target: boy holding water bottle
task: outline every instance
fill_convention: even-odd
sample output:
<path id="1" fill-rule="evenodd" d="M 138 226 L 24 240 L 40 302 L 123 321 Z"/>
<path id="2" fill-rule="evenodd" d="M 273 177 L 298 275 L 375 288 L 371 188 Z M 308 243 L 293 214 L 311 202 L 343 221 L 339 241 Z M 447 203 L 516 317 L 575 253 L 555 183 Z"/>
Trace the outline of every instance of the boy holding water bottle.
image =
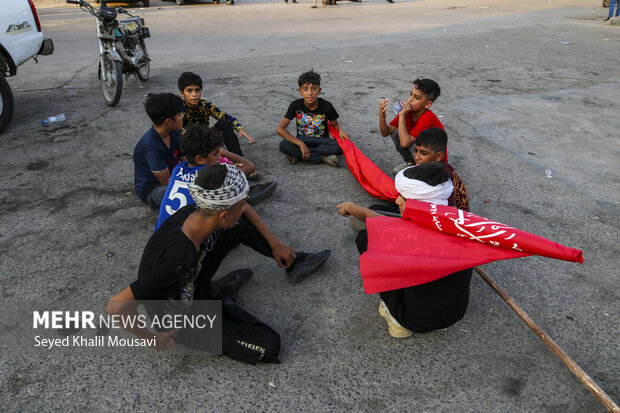
<path id="1" fill-rule="evenodd" d="M 391 136 L 397 150 L 404 160 L 392 170 L 393 175 L 408 166 L 415 165 L 413 153 L 415 148 L 415 142 L 418 135 L 423 130 L 434 127 L 444 129 L 442 123 L 430 109 L 434 102 L 440 96 L 440 87 L 436 82 L 430 79 L 419 78 L 414 80 L 409 99 L 395 104 L 395 110 L 396 116 L 391 122 L 387 123 L 386 116 L 389 101 L 385 98 L 380 99 L 380 132 L 383 137 Z"/>

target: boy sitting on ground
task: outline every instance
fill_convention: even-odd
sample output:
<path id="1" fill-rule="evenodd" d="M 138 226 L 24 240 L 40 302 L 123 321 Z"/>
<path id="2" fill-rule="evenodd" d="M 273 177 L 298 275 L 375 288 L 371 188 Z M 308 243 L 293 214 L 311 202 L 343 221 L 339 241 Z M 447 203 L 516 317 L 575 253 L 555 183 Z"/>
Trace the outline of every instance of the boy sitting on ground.
<path id="1" fill-rule="evenodd" d="M 243 154 L 238 139 L 234 132 L 237 131 L 240 137 L 243 137 L 251 143 L 255 142 L 238 120 L 224 112 L 211 102 L 201 98 L 203 82 L 200 76 L 191 72 L 183 72 L 178 80 L 178 87 L 181 95 L 185 102 L 185 112 L 183 126 L 195 123 L 209 126 L 209 118 L 212 117 L 217 120 L 214 127 L 222 131 L 226 148 L 231 152 L 243 157 Z"/>
<path id="2" fill-rule="evenodd" d="M 380 99 L 380 132 L 383 137 L 391 136 L 396 149 L 404 160 L 392 169 L 392 173 L 394 174 L 408 166 L 414 165 L 414 160 L 413 156 L 414 144 L 419 133 L 423 130 L 434 127 L 443 129 L 443 125 L 430 109 L 434 102 L 440 96 L 440 87 L 436 82 L 430 79 L 423 79 L 419 78 L 414 80 L 412 89 L 408 100 L 400 102 L 402 107 L 400 111 L 392 121 L 388 124 L 386 118 L 388 99 Z"/>
<path id="3" fill-rule="evenodd" d="M 467 310 L 472 269 L 467 269 L 425 284 L 380 293 L 379 313 L 387 322 L 389 335 L 396 338 L 403 338 L 411 336 L 413 332 L 422 333 L 446 328 L 460 320 Z M 407 198 L 442 205 L 448 205 L 447 199 L 454 191 L 447 171 L 444 166 L 438 163 L 426 163 L 418 166 L 406 168 L 398 173 L 395 179 L 396 188 L 400 195 L 396 201 L 402 215 Z M 364 222 L 369 218 L 380 216 L 378 212 L 362 207 L 351 202 L 345 202 L 338 205 L 338 212 L 344 216 L 353 216 Z M 367 248 L 369 234 L 363 229 L 357 235 L 356 244 L 361 255 Z M 410 270 L 415 273 L 415 262 Z"/>
<path id="4" fill-rule="evenodd" d="M 138 197 L 154 209 L 158 209 L 167 187 L 172 169 L 179 162 L 184 160 L 179 144 L 183 119 L 184 104 L 180 98 L 171 93 L 164 93 L 160 94 L 148 94 L 144 104 L 146 112 L 154 124 L 140 139 L 135 146 L 133 155 L 135 178 L 135 189 Z"/>
<path id="5" fill-rule="evenodd" d="M 246 177 L 238 168 L 228 164 L 215 164 L 202 168 L 193 183 L 189 185 L 190 193 L 196 204 L 183 207 L 163 223 L 147 242 L 138 271 L 138 279 L 118 294 L 110 299 L 107 308 L 108 314 L 135 316 L 138 303 L 134 300 L 185 300 L 188 304 L 194 300 L 222 299 L 223 314 L 222 327 L 222 351 L 224 355 L 247 363 L 266 362 L 278 362 L 277 358 L 280 347 L 280 336 L 272 329 L 243 310 L 231 301 L 231 296 L 215 296 L 211 280 L 228 252 L 241 243 L 268 257 L 273 257 L 280 268 L 286 267 L 288 282 L 295 283 L 317 271 L 329 257 L 330 251 L 326 250 L 313 254 L 297 252 L 277 238 L 267 227 L 252 208 L 247 205 L 248 183 Z M 162 351 L 178 342 L 187 344 L 187 332 L 181 329 L 174 338 L 175 330 L 153 333 L 134 324 L 125 328 L 139 338 L 157 338 L 154 347 Z M 201 329 L 197 333 L 211 334 L 210 330 Z M 234 282 L 239 287 L 241 278 Z"/>
<path id="6" fill-rule="evenodd" d="M 445 130 L 438 128 L 430 128 L 420 132 L 416 140 L 414 158 L 416 165 L 420 165 L 430 162 L 437 162 L 442 164 L 449 173 L 454 189 L 453 193 L 448 200 L 448 205 L 469 212 L 469 202 L 467 190 L 455 169 L 447 162 L 446 158 L 447 144 L 448 138 Z"/>
<path id="7" fill-rule="evenodd" d="M 455 169 L 445 161 L 445 154 L 448 138 L 446 133 L 443 129 L 435 128 L 430 128 L 420 132 L 416 140 L 414 158 L 417 166 L 431 162 L 436 162 L 444 166 L 450 175 L 450 179 L 454 188 L 452 193 L 448 200 L 448 205 L 469 212 L 469 203 L 467 190 Z M 386 215 L 400 216 L 398 205 L 394 204 L 385 205 L 383 204 L 376 204 L 369 207 L 372 210 L 380 213 Z M 351 221 L 352 226 L 357 230 L 364 228 L 364 225 L 352 216 Z"/>
<path id="8" fill-rule="evenodd" d="M 184 206 L 195 203 L 189 192 L 189 185 L 195 178 L 199 170 L 208 165 L 222 163 L 232 164 L 237 167 L 247 176 L 254 171 L 254 165 L 245 158 L 221 148 L 223 140 L 221 131 L 204 125 L 193 124 L 186 127 L 180 140 L 180 147 L 188 160 L 180 163 L 173 169 L 169 184 L 160 207 L 159 217 L 154 230 L 159 228 L 168 217 Z M 260 185 L 250 186 L 248 204 L 254 205 L 271 195 L 277 186 L 277 182 L 268 182 Z"/>
<path id="9" fill-rule="evenodd" d="M 337 142 L 328 135 L 328 122 L 338 130 L 342 138 L 350 139 L 349 135 L 342 128 L 337 120 L 339 116 L 332 104 L 324 99 L 318 97 L 322 90 L 320 86 L 321 76 L 313 71 L 301 74 L 298 81 L 301 98 L 292 102 L 277 128 L 277 134 L 284 139 L 280 143 L 280 150 L 285 154 L 288 161 L 292 164 L 301 159 L 316 164 L 325 163 L 335 167 L 339 166 L 337 156 L 343 153 Z M 286 128 L 294 117 L 296 121 L 296 136 L 291 135 Z"/>

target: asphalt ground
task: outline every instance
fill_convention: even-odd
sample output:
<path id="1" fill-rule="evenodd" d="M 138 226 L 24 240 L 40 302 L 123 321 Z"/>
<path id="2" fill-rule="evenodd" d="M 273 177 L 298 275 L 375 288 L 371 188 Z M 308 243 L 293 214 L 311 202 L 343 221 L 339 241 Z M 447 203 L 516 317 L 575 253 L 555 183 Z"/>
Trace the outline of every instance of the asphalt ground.
<path id="1" fill-rule="evenodd" d="M 322 74 L 323 96 L 337 107 L 341 123 L 362 150 L 387 173 L 399 160 L 390 143 L 378 134 L 378 98 L 406 99 L 415 76 L 432 77 L 443 89 L 433 108 L 448 130 L 450 160 L 469 189 L 471 211 L 584 251 L 584 265 L 534 257 L 493 263 L 483 267 L 614 400 L 620 401 L 618 253 L 620 208 L 618 118 L 620 76 L 617 27 L 601 23 L 607 12 L 596 2 L 574 1 L 400 1 L 392 5 L 375 0 L 310 10 L 310 0 L 296 5 L 277 2 L 239 2 L 233 7 L 202 2 L 181 7 L 156 0 L 149 9 L 130 8 L 145 18 L 153 36 L 147 42 L 152 61 L 151 79 L 142 85 L 130 78 L 118 107 L 105 106 L 96 79 L 97 51 L 94 19 L 74 6 L 43 3 L 39 10 L 44 32 L 55 40 L 55 54 L 24 64 L 11 82 L 17 107 L 13 123 L 0 138 L 0 274 L 3 304 L 89 300 L 102 305 L 135 279 L 142 251 L 157 218 L 134 194 L 131 154 L 136 141 L 151 125 L 141 106 L 146 93 L 175 92 L 177 75 L 186 70 L 198 72 L 205 81 L 204 96 L 240 120 L 258 143 L 241 145 L 246 156 L 257 164 L 264 181 L 277 180 L 276 194 L 255 208 L 279 238 L 302 251 L 330 248 L 333 255 L 317 275 L 293 287 L 272 261 L 241 246 L 227 258 L 220 273 L 247 266 L 256 274 L 241 292 L 240 305 L 282 334 L 281 365 L 247 365 L 226 358 L 146 350 L 98 352 L 33 349 L 33 341 L 7 346 L 8 339 L 32 327 L 3 317 L 0 405 L 4 411 L 495 411 L 603 412 L 598 401 L 480 278 L 474 275 L 469 309 L 464 319 L 449 330 L 393 340 L 377 312 L 378 297 L 364 295 L 352 228 L 336 211 L 336 205 L 346 199 L 365 205 L 374 203 L 346 169 L 304 164 L 289 165 L 277 148 L 276 126 L 296 94 L 298 74 L 312 68 Z M 63 112 L 68 120 L 43 128 L 40 119 Z"/>

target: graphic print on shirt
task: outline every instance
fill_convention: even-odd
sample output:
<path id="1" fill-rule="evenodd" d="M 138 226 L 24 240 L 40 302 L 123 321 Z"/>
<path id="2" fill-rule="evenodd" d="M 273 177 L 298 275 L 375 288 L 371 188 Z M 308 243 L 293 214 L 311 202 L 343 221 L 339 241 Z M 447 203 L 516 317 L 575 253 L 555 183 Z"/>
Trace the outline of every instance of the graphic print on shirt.
<path id="1" fill-rule="evenodd" d="M 172 300 L 180 300 L 189 306 L 193 300 L 195 288 L 195 281 L 199 274 L 206 251 L 202 249 L 196 266 L 188 270 L 182 266 L 177 267 L 177 273 L 181 276 L 179 282 L 179 291 L 177 296 L 168 298 Z"/>
<path id="2" fill-rule="evenodd" d="M 188 205 L 188 199 L 190 196 L 188 186 L 195 178 L 198 173 L 198 168 L 188 173 L 184 173 L 183 168 L 180 168 L 174 179 L 174 183 L 167 196 L 165 203 L 166 214 L 171 215 L 184 206 Z M 178 202 L 178 206 L 174 205 Z"/>
<path id="3" fill-rule="evenodd" d="M 326 114 L 318 114 L 306 113 L 297 109 L 296 113 L 297 133 L 298 136 L 313 137 L 320 137 L 325 136 L 326 126 L 325 128 Z"/>
<path id="4" fill-rule="evenodd" d="M 171 174 L 174 168 L 180 161 L 179 154 L 180 154 L 179 149 L 175 148 L 172 153 L 173 157 L 173 158 L 168 160 L 167 159 L 168 169 Z"/>

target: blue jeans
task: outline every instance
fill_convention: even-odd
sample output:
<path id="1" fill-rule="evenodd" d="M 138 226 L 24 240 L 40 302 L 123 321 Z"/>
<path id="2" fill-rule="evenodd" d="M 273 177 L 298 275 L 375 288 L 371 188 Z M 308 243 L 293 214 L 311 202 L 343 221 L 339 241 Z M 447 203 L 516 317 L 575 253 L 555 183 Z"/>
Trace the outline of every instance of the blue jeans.
<path id="1" fill-rule="evenodd" d="M 615 17 L 618 17 L 620 13 L 620 0 L 610 0 L 609 3 L 609 9 L 608 18 L 612 18 L 613 17 L 614 8 L 616 9 L 615 16 Z"/>
<path id="2" fill-rule="evenodd" d="M 167 186 L 159 185 L 150 191 L 145 198 L 145 202 L 152 208 L 157 211 L 159 210 L 162 201 L 166 191 Z"/>

